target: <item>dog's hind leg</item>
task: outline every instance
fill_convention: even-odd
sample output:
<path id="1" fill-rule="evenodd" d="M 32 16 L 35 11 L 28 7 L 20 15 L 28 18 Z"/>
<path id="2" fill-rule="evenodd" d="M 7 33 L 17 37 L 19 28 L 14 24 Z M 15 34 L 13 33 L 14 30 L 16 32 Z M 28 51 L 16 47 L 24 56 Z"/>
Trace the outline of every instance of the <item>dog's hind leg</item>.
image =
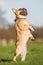
<path id="1" fill-rule="evenodd" d="M 16 48 L 16 52 L 14 56 L 13 61 L 16 61 L 17 56 L 19 56 L 20 52 L 18 48 Z"/>
<path id="2" fill-rule="evenodd" d="M 27 52 L 26 47 L 24 47 L 21 53 L 21 61 L 25 61 L 26 55 Z"/>

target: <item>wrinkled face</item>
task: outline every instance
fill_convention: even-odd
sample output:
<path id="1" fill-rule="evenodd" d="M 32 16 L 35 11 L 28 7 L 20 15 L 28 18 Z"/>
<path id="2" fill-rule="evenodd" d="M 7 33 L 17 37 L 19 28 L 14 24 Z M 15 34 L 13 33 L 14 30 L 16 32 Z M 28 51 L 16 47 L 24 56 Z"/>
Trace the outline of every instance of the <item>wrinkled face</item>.
<path id="1" fill-rule="evenodd" d="M 17 10 L 18 9 L 12 8 L 12 10 L 15 14 L 17 17 L 22 18 L 26 18 L 27 14 L 27 10 L 25 8 L 21 8 Z"/>

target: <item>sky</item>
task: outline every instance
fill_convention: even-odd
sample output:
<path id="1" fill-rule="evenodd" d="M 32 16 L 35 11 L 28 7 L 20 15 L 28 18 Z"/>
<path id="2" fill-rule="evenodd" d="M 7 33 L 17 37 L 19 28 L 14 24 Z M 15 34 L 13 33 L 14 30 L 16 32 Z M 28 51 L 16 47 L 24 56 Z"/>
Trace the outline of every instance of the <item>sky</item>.
<path id="1" fill-rule="evenodd" d="M 0 0 L 0 8 L 2 8 L 2 11 L 6 11 L 6 14 L 4 16 L 9 22 L 9 23 L 13 24 L 12 23 L 14 24 L 15 15 L 14 14 L 12 11 L 12 8 L 16 8 L 17 9 L 22 8 L 26 8 L 28 12 L 27 21 L 28 23 L 37 27 L 40 26 L 38 27 L 43 26 L 43 0 Z"/>

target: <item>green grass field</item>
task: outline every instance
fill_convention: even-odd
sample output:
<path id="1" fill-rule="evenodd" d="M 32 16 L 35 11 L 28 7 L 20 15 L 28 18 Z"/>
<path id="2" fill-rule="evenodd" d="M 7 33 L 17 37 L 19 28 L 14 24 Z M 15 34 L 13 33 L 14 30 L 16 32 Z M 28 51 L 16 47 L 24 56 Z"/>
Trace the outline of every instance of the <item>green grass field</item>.
<path id="1" fill-rule="evenodd" d="M 13 59 L 13 55 L 15 50 L 15 45 L 13 43 L 12 47 L 9 43 L 8 45 L 4 47 L 5 46 L 0 45 L 0 65 L 43 65 L 43 42 L 28 42 L 28 43 L 27 47 L 28 45 L 27 50 L 28 48 L 26 59 L 24 62 L 21 62 L 20 57 L 20 55 L 17 59 L 17 63 L 12 60 Z"/>

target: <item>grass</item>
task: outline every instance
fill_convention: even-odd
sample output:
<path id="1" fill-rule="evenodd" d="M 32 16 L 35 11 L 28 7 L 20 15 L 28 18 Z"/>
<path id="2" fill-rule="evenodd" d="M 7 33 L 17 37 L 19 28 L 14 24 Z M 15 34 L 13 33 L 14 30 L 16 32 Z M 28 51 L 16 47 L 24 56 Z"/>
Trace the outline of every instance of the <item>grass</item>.
<path id="1" fill-rule="evenodd" d="M 20 55 L 17 59 L 17 63 L 12 60 L 13 58 L 14 53 L 15 49 L 15 45 L 10 46 L 10 44 L 8 44 L 8 45 L 4 47 L 5 46 L 0 45 L 0 65 L 43 65 L 43 42 L 28 42 L 27 49 L 28 50 L 27 53 L 26 60 L 23 62 L 21 62 L 20 57 Z"/>

